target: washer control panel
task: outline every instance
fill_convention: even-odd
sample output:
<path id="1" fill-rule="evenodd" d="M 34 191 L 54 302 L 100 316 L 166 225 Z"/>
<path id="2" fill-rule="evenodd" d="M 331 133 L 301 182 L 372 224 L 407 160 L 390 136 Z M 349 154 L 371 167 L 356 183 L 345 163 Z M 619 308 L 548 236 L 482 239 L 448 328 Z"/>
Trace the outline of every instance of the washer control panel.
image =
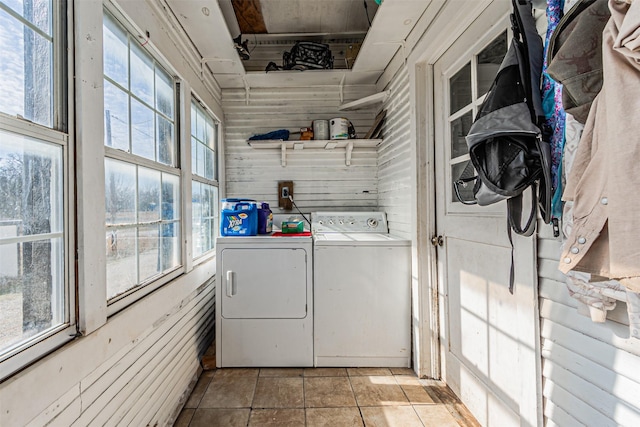
<path id="1" fill-rule="evenodd" d="M 383 212 L 313 212 L 311 215 L 311 227 L 312 233 L 344 233 L 357 232 L 388 233 L 386 214 Z"/>

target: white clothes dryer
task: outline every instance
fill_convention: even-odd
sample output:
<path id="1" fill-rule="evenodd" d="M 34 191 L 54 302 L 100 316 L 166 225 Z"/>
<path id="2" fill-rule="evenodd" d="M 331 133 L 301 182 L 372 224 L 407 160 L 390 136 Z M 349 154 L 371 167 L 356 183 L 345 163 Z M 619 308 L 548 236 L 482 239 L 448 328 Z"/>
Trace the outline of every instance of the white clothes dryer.
<path id="1" fill-rule="evenodd" d="M 311 236 L 281 237 L 265 235 L 249 237 L 218 237 L 217 242 L 216 307 L 216 367 L 300 367 L 313 365 L 312 243 Z"/>

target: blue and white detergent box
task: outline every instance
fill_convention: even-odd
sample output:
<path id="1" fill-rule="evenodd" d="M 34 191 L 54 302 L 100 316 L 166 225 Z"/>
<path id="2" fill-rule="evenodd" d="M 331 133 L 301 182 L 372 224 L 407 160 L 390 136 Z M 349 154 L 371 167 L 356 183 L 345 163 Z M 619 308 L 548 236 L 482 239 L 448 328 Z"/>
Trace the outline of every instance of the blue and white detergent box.
<path id="1" fill-rule="evenodd" d="M 257 234 L 258 224 L 258 213 L 257 204 L 254 200 L 246 199 L 224 199 L 221 201 L 222 207 L 221 211 L 220 230 L 222 236 L 253 236 Z"/>

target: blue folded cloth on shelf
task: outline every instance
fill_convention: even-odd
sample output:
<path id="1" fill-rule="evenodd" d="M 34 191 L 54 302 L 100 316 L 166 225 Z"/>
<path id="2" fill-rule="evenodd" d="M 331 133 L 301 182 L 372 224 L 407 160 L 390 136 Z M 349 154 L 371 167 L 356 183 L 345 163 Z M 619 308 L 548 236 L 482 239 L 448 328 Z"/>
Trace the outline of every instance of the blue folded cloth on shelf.
<path id="1" fill-rule="evenodd" d="M 275 139 L 284 140 L 288 140 L 290 132 L 286 129 L 281 129 L 275 131 L 269 132 L 265 134 L 254 135 L 248 139 L 251 140 L 270 140 Z"/>

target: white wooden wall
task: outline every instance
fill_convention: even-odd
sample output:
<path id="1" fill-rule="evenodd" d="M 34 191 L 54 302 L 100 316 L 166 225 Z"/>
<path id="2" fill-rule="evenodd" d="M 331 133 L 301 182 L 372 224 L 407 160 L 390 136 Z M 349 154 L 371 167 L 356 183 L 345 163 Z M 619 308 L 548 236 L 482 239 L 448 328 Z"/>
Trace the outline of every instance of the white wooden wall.
<path id="1" fill-rule="evenodd" d="M 540 224 L 538 242 L 539 286 L 543 367 L 543 386 L 545 422 L 547 426 L 569 426 L 580 425 L 604 427 L 609 426 L 640 426 L 640 340 L 629 338 L 629 327 L 625 324 L 626 304 L 618 302 L 619 308 L 608 317 L 618 318 L 619 322 L 608 320 L 604 323 L 593 323 L 590 318 L 578 314 L 576 301 L 569 296 L 563 275 L 557 268 L 560 252 L 560 242 L 552 236 L 551 226 Z"/>
<path id="2" fill-rule="evenodd" d="M 171 425 L 188 396 L 192 383 L 200 372 L 200 357 L 212 340 L 214 320 L 214 281 L 210 279 L 214 271 L 213 263 L 209 262 L 145 298 L 144 304 L 135 304 L 112 317 L 107 324 L 95 332 L 67 345 L 31 367 L 7 380 L 0 388 L 0 426 L 46 425 L 63 426 L 112 425 Z"/>
<path id="3" fill-rule="evenodd" d="M 359 138 L 363 137 L 372 124 L 375 117 L 375 110 L 369 109 L 338 112 L 341 103 L 339 86 L 320 86 L 304 88 L 250 88 L 248 105 L 245 90 L 223 90 L 222 106 L 224 110 L 226 186 L 226 197 L 245 197 L 268 202 L 273 212 L 280 212 L 277 203 L 278 180 L 294 180 L 294 201 L 303 212 L 332 209 L 343 210 L 374 210 L 378 204 L 377 161 L 377 148 L 354 148 L 350 167 L 345 165 L 345 149 L 328 150 L 320 149 L 288 150 L 287 155 L 287 166 L 281 167 L 281 149 L 253 149 L 245 141 L 254 134 L 261 134 L 280 129 L 298 131 L 302 127 L 310 127 L 313 120 L 346 117 L 353 123 Z M 375 86 L 344 87 L 344 103 L 375 93 Z M 300 136 L 292 135 L 290 139 L 296 139 Z"/>
<path id="4" fill-rule="evenodd" d="M 412 228 L 416 220 L 411 203 L 413 192 L 411 176 L 413 159 L 411 147 L 414 142 L 411 138 L 410 131 L 410 115 L 412 111 L 410 103 L 410 82 L 407 68 L 403 66 L 394 77 L 387 87 L 390 92 L 390 96 L 383 106 L 387 111 L 385 123 L 383 130 L 383 142 L 378 149 L 378 205 L 379 209 L 386 212 L 390 230 L 392 234 L 409 239 L 411 238 Z"/>

